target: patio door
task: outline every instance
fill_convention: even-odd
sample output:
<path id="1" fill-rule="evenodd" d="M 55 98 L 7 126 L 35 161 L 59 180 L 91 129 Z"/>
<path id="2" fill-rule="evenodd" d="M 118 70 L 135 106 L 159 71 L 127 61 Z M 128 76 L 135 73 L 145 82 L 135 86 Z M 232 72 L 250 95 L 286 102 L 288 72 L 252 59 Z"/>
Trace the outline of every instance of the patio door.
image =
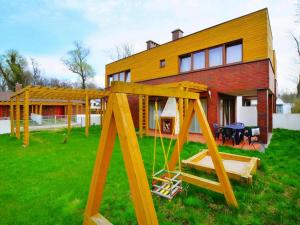
<path id="1" fill-rule="evenodd" d="M 220 99 L 219 106 L 220 104 L 220 124 L 221 126 L 225 126 L 227 125 L 235 122 L 235 97 L 227 96 L 226 97 L 222 96 Z"/>
<path id="2" fill-rule="evenodd" d="M 198 119 L 197 118 L 195 114 L 192 119 L 191 125 L 189 131 L 191 133 L 202 133 L 201 129 L 199 125 Z M 200 99 L 202 106 L 206 116 L 207 116 L 207 99 Z"/>

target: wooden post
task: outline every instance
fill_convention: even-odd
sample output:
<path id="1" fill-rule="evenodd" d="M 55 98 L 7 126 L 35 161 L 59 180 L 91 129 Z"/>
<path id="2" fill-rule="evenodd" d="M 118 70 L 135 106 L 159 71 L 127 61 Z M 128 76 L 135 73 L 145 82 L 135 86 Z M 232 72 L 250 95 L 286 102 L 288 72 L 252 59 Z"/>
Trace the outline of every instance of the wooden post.
<path id="1" fill-rule="evenodd" d="M 79 106 L 80 105 L 76 104 L 76 115 L 80 114 L 79 113 Z"/>
<path id="2" fill-rule="evenodd" d="M 23 140 L 23 144 L 25 147 L 29 145 L 29 92 L 27 89 L 24 94 L 24 100 L 23 119 L 24 127 Z"/>
<path id="3" fill-rule="evenodd" d="M 90 115 L 89 110 L 89 101 L 88 94 L 86 94 L 85 99 L 85 135 L 88 136 L 89 134 L 89 122 L 90 124 L 89 119 L 89 113 Z"/>
<path id="4" fill-rule="evenodd" d="M 183 98 L 179 98 L 179 118 L 180 122 L 179 120 L 180 124 L 180 129 L 181 129 L 183 122 L 183 112 L 184 114 L 183 107 Z"/>
<path id="5" fill-rule="evenodd" d="M 198 100 L 194 100 L 194 109 L 198 119 L 199 125 L 201 128 L 207 144 L 209 153 L 210 153 L 216 172 L 217 175 L 220 183 L 223 188 L 225 198 L 228 204 L 237 207 L 237 202 L 234 195 L 229 179 L 226 172 L 220 155 L 213 135 L 211 131 L 203 109 L 199 98 Z"/>
<path id="6" fill-rule="evenodd" d="M 39 113 L 42 117 L 42 111 L 43 105 L 41 103 L 39 110 Z"/>
<path id="7" fill-rule="evenodd" d="M 68 121 L 67 119 L 68 123 L 68 132 L 72 131 L 71 130 L 71 122 L 72 112 L 71 114 L 72 110 L 71 106 L 72 108 L 72 106 L 69 100 L 68 102 Z"/>
<path id="8" fill-rule="evenodd" d="M 147 136 L 149 132 L 149 97 L 147 94 L 145 97 L 145 105 L 146 103 L 145 108 L 145 124 L 146 124 L 145 126 L 146 130 L 145 132 Z"/>
<path id="9" fill-rule="evenodd" d="M 16 138 L 19 139 L 20 139 L 20 97 L 18 96 L 16 96 Z"/>
<path id="10" fill-rule="evenodd" d="M 134 128 L 134 126 L 126 94 L 115 93 L 110 95 L 100 140 L 96 158 L 88 200 L 85 213 L 84 224 L 102 224 L 96 219 L 100 217 L 99 210 L 101 206 L 101 202 L 103 195 L 104 187 L 108 169 L 116 137 L 116 133 L 118 133 L 126 170 L 129 182 L 130 189 L 138 223 L 138 224 L 151 225 L 157 225 L 158 223 L 156 214 L 147 178 L 146 173 Z"/>
<path id="11" fill-rule="evenodd" d="M 10 100 L 10 122 L 11 134 L 9 135 L 13 136 L 15 132 L 14 131 L 14 109 L 13 100 Z"/>
<path id="12" fill-rule="evenodd" d="M 139 100 L 139 137 L 143 137 L 143 96 L 141 95 L 138 96 Z"/>

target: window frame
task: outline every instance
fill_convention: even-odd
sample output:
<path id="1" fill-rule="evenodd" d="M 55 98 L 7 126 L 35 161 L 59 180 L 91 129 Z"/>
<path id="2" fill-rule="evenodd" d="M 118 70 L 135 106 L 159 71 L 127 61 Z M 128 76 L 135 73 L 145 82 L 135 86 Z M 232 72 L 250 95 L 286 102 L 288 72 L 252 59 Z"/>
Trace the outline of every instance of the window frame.
<path id="1" fill-rule="evenodd" d="M 189 54 L 180 55 L 178 59 L 179 59 L 179 73 L 187 73 L 191 71 L 192 71 L 193 65 L 193 58 L 192 53 L 187 53 Z M 182 72 L 181 70 L 182 58 L 186 58 L 188 57 L 192 58 L 191 59 L 190 67 L 189 70 Z"/>
<path id="2" fill-rule="evenodd" d="M 161 67 L 159 68 L 165 68 L 166 66 L 166 60 L 165 59 L 161 59 L 160 62 L 159 66 Z"/>
<path id="3" fill-rule="evenodd" d="M 243 54 L 243 42 L 241 38 L 240 40 L 238 40 L 231 42 L 225 44 L 225 65 L 232 65 L 240 63 L 244 61 Z M 241 61 L 234 62 L 230 63 L 227 63 L 227 47 L 235 46 L 236 45 L 241 45 Z"/>

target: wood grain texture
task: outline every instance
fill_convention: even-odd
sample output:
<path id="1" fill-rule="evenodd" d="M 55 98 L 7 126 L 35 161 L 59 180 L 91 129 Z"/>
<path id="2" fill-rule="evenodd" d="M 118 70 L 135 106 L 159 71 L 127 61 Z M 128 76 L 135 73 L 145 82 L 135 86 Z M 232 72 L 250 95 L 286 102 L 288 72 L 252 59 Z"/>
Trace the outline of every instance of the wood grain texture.
<path id="1" fill-rule="evenodd" d="M 184 37 L 174 41 L 172 41 L 149 50 L 138 53 L 126 58 L 106 65 L 106 76 L 115 73 L 126 70 L 131 70 L 131 81 L 135 82 L 163 77 L 174 75 L 179 73 L 178 56 L 187 53 L 212 47 L 218 45 L 241 39 L 243 40 L 243 62 L 247 62 L 269 58 L 272 62 L 274 60 L 273 53 L 272 38 L 267 9 L 265 9 L 240 17 Z M 166 59 L 166 65 L 162 70 L 159 65 L 161 59 Z"/>

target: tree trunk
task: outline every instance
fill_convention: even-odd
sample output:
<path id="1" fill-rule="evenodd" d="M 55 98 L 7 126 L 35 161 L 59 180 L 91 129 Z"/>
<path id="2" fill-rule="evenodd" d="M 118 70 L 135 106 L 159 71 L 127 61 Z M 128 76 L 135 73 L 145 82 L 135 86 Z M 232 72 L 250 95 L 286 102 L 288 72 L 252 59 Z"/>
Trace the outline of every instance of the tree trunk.
<path id="1" fill-rule="evenodd" d="M 299 75 L 297 87 L 297 97 L 300 98 L 300 73 Z"/>

